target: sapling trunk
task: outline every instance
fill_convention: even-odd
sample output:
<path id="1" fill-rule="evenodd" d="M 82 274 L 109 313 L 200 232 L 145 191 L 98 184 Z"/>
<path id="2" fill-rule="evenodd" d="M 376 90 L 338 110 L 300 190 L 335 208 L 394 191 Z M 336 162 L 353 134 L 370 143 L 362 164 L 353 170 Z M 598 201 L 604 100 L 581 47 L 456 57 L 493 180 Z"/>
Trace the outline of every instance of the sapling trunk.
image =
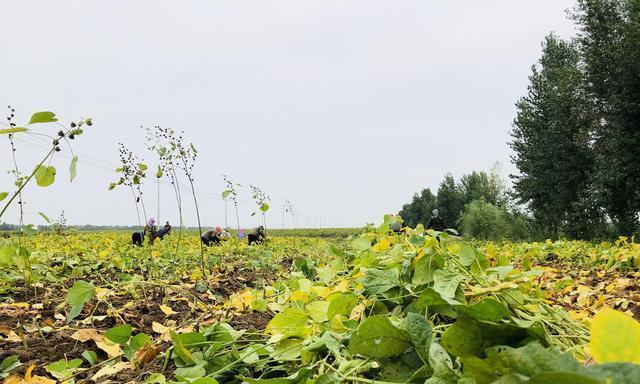
<path id="1" fill-rule="evenodd" d="M 47 154 L 38 164 L 34 169 L 27 179 L 22 183 L 18 189 L 11 197 L 4 206 L 0 214 L 0 218 L 3 216 L 9 206 L 13 201 L 16 197 L 20 195 L 22 190 L 27 183 L 32 179 L 36 172 L 39 167 L 53 154 L 55 150 L 55 145 Z"/>

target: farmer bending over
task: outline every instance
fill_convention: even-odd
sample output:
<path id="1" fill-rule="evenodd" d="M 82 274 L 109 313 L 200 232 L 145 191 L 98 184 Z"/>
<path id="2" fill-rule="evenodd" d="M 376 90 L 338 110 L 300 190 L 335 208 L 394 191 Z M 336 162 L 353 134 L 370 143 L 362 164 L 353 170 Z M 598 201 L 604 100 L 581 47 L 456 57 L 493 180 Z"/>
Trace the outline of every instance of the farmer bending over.
<path id="1" fill-rule="evenodd" d="M 258 244 L 266 240 L 266 235 L 265 230 L 263 226 L 259 226 L 259 227 L 252 229 L 247 235 L 248 241 L 248 245 Z"/>

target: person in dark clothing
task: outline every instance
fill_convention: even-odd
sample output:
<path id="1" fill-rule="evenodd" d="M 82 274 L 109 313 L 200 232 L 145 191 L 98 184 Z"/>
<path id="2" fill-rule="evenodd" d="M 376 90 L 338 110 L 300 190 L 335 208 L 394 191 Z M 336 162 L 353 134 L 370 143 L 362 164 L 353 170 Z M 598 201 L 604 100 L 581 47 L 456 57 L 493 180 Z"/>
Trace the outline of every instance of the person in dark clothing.
<path id="1" fill-rule="evenodd" d="M 148 238 L 151 244 L 154 241 L 157 233 L 157 229 L 155 225 L 155 219 L 150 218 L 148 222 L 145 227 L 143 232 L 134 232 L 132 235 L 132 241 L 133 245 L 137 246 L 141 246 L 145 238 Z"/>
<path id="2" fill-rule="evenodd" d="M 435 231 L 442 232 L 445 230 L 445 225 L 442 219 L 439 215 L 438 209 L 434 209 L 432 212 L 432 216 L 427 226 L 427 229 L 431 229 Z"/>
<path id="3" fill-rule="evenodd" d="M 221 229 L 219 226 L 212 230 L 205 233 L 201 236 L 201 241 L 202 241 L 204 245 L 208 246 L 213 245 L 220 245 L 220 239 Z"/>
<path id="4" fill-rule="evenodd" d="M 164 236 L 169 234 L 170 233 L 172 228 L 168 221 L 167 221 L 164 226 L 163 228 L 159 229 L 156 233 L 155 237 L 160 239 L 161 240 L 162 240 Z"/>
<path id="5" fill-rule="evenodd" d="M 135 246 L 142 246 L 142 244 L 144 240 L 144 233 L 142 232 L 134 232 L 132 235 L 132 244 Z"/>
<path id="6" fill-rule="evenodd" d="M 248 245 L 258 244 L 266 240 L 266 236 L 265 231 L 263 226 L 259 226 L 259 227 L 252 229 L 247 235 L 248 241 Z"/>
<path id="7" fill-rule="evenodd" d="M 402 224 L 403 220 L 402 219 L 399 215 L 395 215 L 389 225 L 389 229 L 396 234 L 399 234 L 403 232 L 402 229 Z"/>

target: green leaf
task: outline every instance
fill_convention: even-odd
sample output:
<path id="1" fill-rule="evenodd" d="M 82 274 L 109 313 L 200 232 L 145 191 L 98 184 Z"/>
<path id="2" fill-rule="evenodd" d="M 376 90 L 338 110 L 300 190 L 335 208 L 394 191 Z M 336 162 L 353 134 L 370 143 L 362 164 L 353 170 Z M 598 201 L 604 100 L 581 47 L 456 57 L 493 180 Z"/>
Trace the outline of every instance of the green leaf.
<path id="1" fill-rule="evenodd" d="M 55 122 L 59 120 L 55 117 L 55 113 L 48 111 L 44 111 L 42 112 L 37 112 L 33 114 L 29 122 L 29 124 L 44 123 Z"/>
<path id="2" fill-rule="evenodd" d="M 493 299 L 486 299 L 481 302 L 470 306 L 456 306 L 456 311 L 460 314 L 479 320 L 484 321 L 499 322 L 505 318 L 509 317 L 509 312 L 503 304 Z"/>
<path id="3" fill-rule="evenodd" d="M 299 371 L 292 375 L 284 378 L 257 379 L 250 378 L 248 377 L 240 376 L 241 379 L 248 384 L 303 384 L 307 383 L 307 380 L 312 376 L 313 372 L 310 368 L 301 368 Z"/>
<path id="4" fill-rule="evenodd" d="M 174 372 L 175 377 L 181 382 L 191 382 L 193 380 L 201 378 L 206 375 L 206 371 L 202 363 L 194 366 L 184 367 L 177 368 Z"/>
<path id="5" fill-rule="evenodd" d="M 54 183 L 55 179 L 56 171 L 55 167 L 51 166 L 40 165 L 35 171 L 34 177 L 36 178 L 37 185 L 43 187 L 49 186 Z"/>
<path id="6" fill-rule="evenodd" d="M 148 166 L 144 163 L 138 163 L 138 168 L 142 171 L 146 171 L 148 168 Z"/>
<path id="7" fill-rule="evenodd" d="M 0 134 L 10 134 L 28 131 L 28 129 L 21 127 L 13 127 L 15 128 L 0 129 Z"/>
<path id="8" fill-rule="evenodd" d="M 440 294 L 443 299 L 453 299 L 456 295 L 456 291 L 460 283 L 464 280 L 463 276 L 454 272 L 439 270 L 435 271 L 433 276 L 434 280 L 433 290 Z"/>
<path id="9" fill-rule="evenodd" d="M 146 379 L 143 383 L 144 384 L 166 384 L 166 379 L 164 375 L 160 373 L 154 373 L 149 376 Z"/>
<path id="10" fill-rule="evenodd" d="M 579 373 L 583 371 L 583 367 L 569 353 L 562 353 L 556 348 L 546 349 L 536 342 L 531 342 L 520 348 L 514 348 L 507 346 L 498 346 L 486 349 L 486 359 L 481 359 L 476 356 L 469 356 L 462 359 L 465 371 L 475 377 L 479 384 L 492 383 L 502 377 L 518 376 L 524 378 L 530 378 L 544 372 L 558 372 Z"/>
<path id="11" fill-rule="evenodd" d="M 629 383 L 640 384 L 640 365 L 629 363 L 609 363 L 605 364 L 590 365 L 585 368 L 590 377 L 597 377 L 611 383 Z"/>
<path id="12" fill-rule="evenodd" d="M 587 377 L 587 376 L 572 373 L 558 372 L 548 372 L 546 373 L 542 373 L 533 377 L 526 382 L 529 384 L 547 384 L 551 383 L 574 384 L 604 384 L 604 382 L 600 380 Z"/>
<path id="13" fill-rule="evenodd" d="M 0 201 L 4 200 L 8 195 L 8 192 L 0 192 Z"/>
<path id="14" fill-rule="evenodd" d="M 365 251 L 370 249 L 371 247 L 371 242 L 368 238 L 364 237 L 360 237 L 355 239 L 351 242 L 351 247 L 357 250 Z"/>
<path id="15" fill-rule="evenodd" d="M 148 343 L 152 342 L 152 340 L 150 336 L 144 333 L 139 333 L 130 338 L 130 343 L 129 343 L 132 349 L 132 350 L 136 351 L 140 349 L 146 345 Z"/>
<path id="16" fill-rule="evenodd" d="M 311 318 L 315 321 L 319 323 L 325 322 L 329 320 L 328 313 L 329 303 L 325 301 L 313 301 L 313 302 L 306 304 L 305 308 Z"/>
<path id="17" fill-rule="evenodd" d="M 38 212 L 38 214 L 46 221 L 44 222 L 50 223 L 50 220 L 47 215 L 46 215 L 42 212 Z"/>
<path id="18" fill-rule="evenodd" d="M 414 274 L 412 278 L 412 284 L 420 285 L 429 283 L 433 282 L 434 273 L 437 269 L 442 268 L 443 264 L 441 258 L 433 252 L 428 251 L 418 260 L 416 262 L 414 270 Z"/>
<path id="19" fill-rule="evenodd" d="M 218 384 L 220 383 L 216 380 L 212 378 L 208 377 L 201 377 L 203 378 L 195 379 L 197 380 L 191 382 L 191 384 Z"/>
<path id="20" fill-rule="evenodd" d="M 408 313 L 407 315 L 400 324 L 400 328 L 406 331 L 409 335 L 418 355 L 426 362 L 428 361 L 430 345 L 431 345 L 433 331 L 426 318 L 420 314 L 414 313 Z"/>
<path id="21" fill-rule="evenodd" d="M 460 318 L 454 324 L 447 328 L 442 336 L 441 341 L 442 346 L 451 354 L 456 357 L 477 356 L 484 356 L 485 349 L 497 345 L 516 345 L 530 335 L 526 332 L 528 330 L 511 325 L 505 324 L 489 324 L 480 322 L 470 318 Z"/>
<path id="22" fill-rule="evenodd" d="M 441 295 L 429 287 L 422 292 L 418 298 L 415 303 L 416 308 L 423 309 L 434 306 L 447 305 L 451 303 L 441 297 Z"/>
<path id="23" fill-rule="evenodd" d="M 82 280 L 77 280 L 67 294 L 67 301 L 70 305 L 75 306 L 83 306 L 87 302 L 92 299 L 95 293 L 95 288 L 93 284 Z"/>
<path id="24" fill-rule="evenodd" d="M 89 350 L 85 350 L 81 355 L 91 366 L 95 365 L 98 361 L 97 354 L 93 351 Z"/>
<path id="25" fill-rule="evenodd" d="M 77 175 L 77 163 L 78 159 L 77 155 L 74 155 L 71 161 L 70 166 L 70 181 L 73 182 L 73 181 Z"/>
<path id="26" fill-rule="evenodd" d="M 83 305 L 74 305 L 69 311 L 67 315 L 66 322 L 69 323 L 81 313 L 83 308 Z"/>
<path id="27" fill-rule="evenodd" d="M 191 353 L 184 345 L 181 340 L 178 334 L 177 335 L 174 331 L 170 331 L 170 335 L 172 340 L 174 344 L 174 353 L 185 363 L 190 365 L 195 364 L 195 362 Z"/>
<path id="28" fill-rule="evenodd" d="M 27 236 L 31 236 L 37 234 L 37 230 L 32 223 L 27 225 L 24 225 L 21 227 L 21 231 Z"/>
<path id="29" fill-rule="evenodd" d="M 156 178 L 160 179 L 161 177 L 162 179 L 163 173 L 162 169 L 160 165 L 158 165 L 156 174 Z"/>
<path id="30" fill-rule="evenodd" d="M 352 335 L 350 339 L 349 347 L 350 353 L 359 354 L 376 358 L 386 358 L 398 355 L 405 351 L 412 343 L 411 336 L 404 330 L 395 327 L 385 315 L 377 315 L 369 318 L 362 323 Z"/>
<path id="31" fill-rule="evenodd" d="M 22 364 L 19 359 L 19 355 L 12 355 L 3 359 L 1 363 L 0 364 L 0 377 L 6 377 L 10 371 L 22 365 Z"/>
<path id="32" fill-rule="evenodd" d="M 604 309 L 596 314 L 591 324 L 591 340 L 589 345 L 592 354 L 598 363 L 603 363 L 626 362 L 640 364 L 640 322 L 637 321 L 623 313 L 612 309 Z"/>
<path id="33" fill-rule="evenodd" d="M 132 330 L 132 326 L 129 324 L 122 324 L 124 325 L 117 326 L 110 329 L 105 332 L 105 337 L 113 342 L 118 344 L 123 345 L 130 339 Z"/>
<path id="34" fill-rule="evenodd" d="M 273 317 L 266 327 L 265 331 L 270 334 L 275 335 L 280 335 L 282 339 L 289 337 L 303 337 L 309 334 L 311 331 L 307 326 L 308 315 L 304 312 L 298 309 L 292 308 L 287 308 L 282 312 Z"/>
<path id="35" fill-rule="evenodd" d="M 265 203 L 261 205 L 259 209 L 260 209 L 260 211 L 264 212 L 268 211 L 270 207 L 269 208 L 269 204 Z"/>
<path id="36" fill-rule="evenodd" d="M 383 270 L 372 268 L 366 271 L 364 280 L 363 281 L 363 285 L 367 291 L 372 294 L 377 294 L 385 292 L 400 285 L 399 278 L 399 270 L 395 268 Z"/>
<path id="37" fill-rule="evenodd" d="M 226 199 L 230 194 L 231 196 L 232 190 L 228 189 L 228 190 L 223 191 L 221 195 L 222 199 Z"/>
<path id="38" fill-rule="evenodd" d="M 332 295 L 328 297 L 329 303 L 327 314 L 328 319 L 331 320 L 334 316 L 339 314 L 349 316 L 351 312 L 358 302 L 358 298 L 354 293 L 350 292 L 340 292 Z"/>
<path id="39" fill-rule="evenodd" d="M 466 244 L 460 246 L 459 255 L 459 257 L 461 264 L 468 267 L 472 265 L 476 260 L 476 251 L 470 246 Z"/>

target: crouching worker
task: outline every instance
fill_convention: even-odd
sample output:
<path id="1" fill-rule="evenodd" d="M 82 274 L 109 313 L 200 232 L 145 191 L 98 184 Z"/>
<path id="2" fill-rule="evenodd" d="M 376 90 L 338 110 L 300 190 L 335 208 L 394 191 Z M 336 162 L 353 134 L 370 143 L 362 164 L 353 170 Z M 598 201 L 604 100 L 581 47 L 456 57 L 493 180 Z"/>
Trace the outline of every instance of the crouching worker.
<path id="1" fill-rule="evenodd" d="M 265 230 L 263 226 L 259 226 L 259 227 L 253 229 L 247 233 L 248 243 L 249 247 L 255 243 L 256 244 L 262 243 L 265 239 L 266 241 L 266 235 Z"/>
<path id="2" fill-rule="evenodd" d="M 214 230 L 208 231 L 201 236 L 201 240 L 203 244 L 207 246 L 214 245 L 220 245 L 220 243 L 221 227 L 217 226 Z"/>
<path id="3" fill-rule="evenodd" d="M 168 221 L 167 221 L 164 226 L 163 228 L 159 229 L 156 233 L 155 237 L 160 239 L 161 240 L 162 240 L 164 236 L 169 234 L 170 233 L 172 228 Z"/>
<path id="4" fill-rule="evenodd" d="M 157 229 L 155 223 L 155 219 L 150 218 L 148 222 L 145 227 L 143 232 L 134 232 L 132 235 L 132 241 L 133 245 L 137 246 L 141 246 L 145 238 L 148 238 L 151 243 L 156 238 Z"/>

